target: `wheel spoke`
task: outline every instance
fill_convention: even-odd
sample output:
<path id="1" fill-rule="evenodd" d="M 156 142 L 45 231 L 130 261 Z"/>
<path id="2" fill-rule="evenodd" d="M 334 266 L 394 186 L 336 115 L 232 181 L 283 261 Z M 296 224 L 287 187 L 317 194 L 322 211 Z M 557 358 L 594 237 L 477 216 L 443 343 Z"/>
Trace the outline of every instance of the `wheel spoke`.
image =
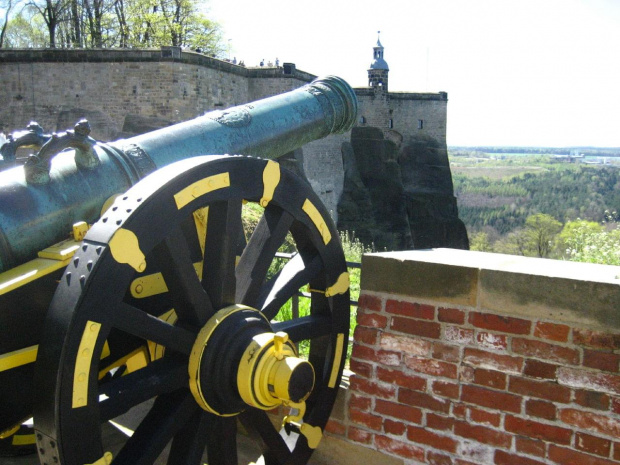
<path id="1" fill-rule="evenodd" d="M 187 386 L 187 366 L 180 363 L 172 357 L 166 357 L 151 363 L 142 369 L 107 382 L 100 385 L 99 394 L 108 398 L 99 402 L 102 420 L 109 420 L 126 412 L 133 406 L 159 395 L 174 391 Z"/>
<path id="2" fill-rule="evenodd" d="M 236 438 L 237 432 L 236 417 L 221 417 L 207 413 L 207 453 L 209 465 L 238 465 Z"/>
<path id="3" fill-rule="evenodd" d="M 135 307 L 125 303 L 121 302 L 115 312 L 114 324 L 116 328 L 143 339 L 154 342 L 171 350 L 187 355 L 191 353 L 192 348 L 195 338 L 195 334 L 179 326 L 172 325 Z"/>
<path id="4" fill-rule="evenodd" d="M 168 235 L 154 250 L 158 266 L 161 270 L 166 285 L 171 295 L 174 307 L 180 322 L 186 323 L 197 326 L 202 326 L 213 312 L 213 306 L 207 294 L 201 285 L 191 259 L 186 239 L 180 228 L 176 227 L 172 234 Z"/>
<path id="5" fill-rule="evenodd" d="M 241 257 L 236 270 L 237 283 L 236 298 L 237 302 L 254 307 L 257 302 L 261 288 L 273 259 L 280 246 L 284 243 L 285 238 L 294 219 L 290 214 L 275 206 L 268 206 L 251 237 Z"/>
<path id="6" fill-rule="evenodd" d="M 270 319 L 274 317 L 285 302 L 298 292 L 301 287 L 309 283 L 321 271 L 323 264 L 318 254 L 305 262 L 299 253 L 287 263 L 277 276 L 272 279 L 265 287 L 262 292 L 265 297 L 259 299 L 261 311 Z"/>
<path id="7" fill-rule="evenodd" d="M 231 199 L 233 200 L 214 203 L 209 206 L 205 244 L 202 283 L 208 294 L 215 309 L 235 303 L 235 268 L 237 253 L 237 246 L 242 229 L 241 216 L 242 199 Z"/>
<path id="8" fill-rule="evenodd" d="M 208 422 L 207 413 L 199 409 L 176 435 L 173 440 L 168 460 L 168 465 L 199 465 L 203 463 L 202 458 L 206 444 L 208 433 Z"/>
<path id="9" fill-rule="evenodd" d="M 122 464 L 133 465 L 152 464 L 157 458 L 168 443 L 189 420 L 198 408 L 191 394 L 185 390 L 159 396 L 156 400 L 154 405 L 114 460 L 115 465 Z"/>
<path id="10" fill-rule="evenodd" d="M 289 447 L 280 433 L 276 430 L 268 417 L 266 412 L 253 408 L 249 408 L 239 416 L 240 420 L 247 431 L 258 443 L 268 463 L 274 463 L 284 464 L 292 454 Z"/>
<path id="11" fill-rule="evenodd" d="M 291 341 L 296 342 L 313 339 L 331 334 L 332 325 L 332 318 L 325 316 L 312 315 L 310 316 L 303 317 L 296 319 L 273 323 L 272 326 L 274 332 L 283 331 L 287 333 Z"/>

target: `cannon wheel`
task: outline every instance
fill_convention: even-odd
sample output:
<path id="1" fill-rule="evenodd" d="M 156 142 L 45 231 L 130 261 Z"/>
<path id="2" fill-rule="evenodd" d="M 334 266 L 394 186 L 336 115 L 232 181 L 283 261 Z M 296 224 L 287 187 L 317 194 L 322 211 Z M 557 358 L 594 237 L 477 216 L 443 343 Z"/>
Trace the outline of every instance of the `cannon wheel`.
<path id="1" fill-rule="evenodd" d="M 335 401 L 345 359 L 349 325 L 348 271 L 337 233 L 325 208 L 307 183 L 270 161 L 238 156 L 210 157 L 187 159 L 150 175 L 124 194 L 91 229 L 62 278 L 50 308 L 34 374 L 39 395 L 35 403 L 35 424 L 40 463 L 83 464 L 152 464 L 170 443 L 168 464 L 200 464 L 205 450 L 210 465 L 238 464 L 236 432 L 240 424 L 259 447 L 265 464 L 305 464 L 316 447 Z M 314 386 L 307 362 L 290 377 L 289 392 L 302 391 L 294 401 L 306 399 L 304 418 L 275 427 L 268 413 L 269 405 L 249 405 L 238 387 L 246 381 L 236 372 L 249 338 L 265 329 L 284 336 L 287 353 L 294 353 L 293 344 L 309 342 L 307 360 L 314 370 Z M 158 345 L 160 355 L 144 367 L 123 375 L 105 372 L 100 355 L 109 342 L 125 339 Z M 153 406 L 118 453 L 107 449 L 102 438 L 102 424 L 149 399 Z M 241 211 L 245 202 L 256 202 L 264 208 L 263 215 L 240 255 Z M 132 282 L 153 272 L 160 272 L 167 286 L 163 293 L 141 301 L 132 294 Z M 305 284 L 312 290 L 309 316 L 282 318 L 281 306 Z M 289 232 L 299 253 L 276 275 L 268 278 L 268 267 Z M 187 220 L 207 206 L 206 238 Z M 161 312 L 174 307 L 176 324 L 161 316 Z M 198 271 L 194 262 L 197 247 L 203 272 Z"/>

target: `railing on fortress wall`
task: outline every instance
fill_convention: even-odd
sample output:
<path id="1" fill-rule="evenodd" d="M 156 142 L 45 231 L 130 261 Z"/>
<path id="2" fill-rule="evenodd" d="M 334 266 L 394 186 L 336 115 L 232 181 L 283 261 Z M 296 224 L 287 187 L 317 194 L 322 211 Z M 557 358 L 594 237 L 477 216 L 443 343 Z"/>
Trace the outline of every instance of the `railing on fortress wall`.
<path id="1" fill-rule="evenodd" d="M 311 292 L 306 292 L 300 291 L 296 294 L 292 296 L 292 314 L 293 318 L 299 318 L 299 298 L 311 298 Z M 289 260 L 293 258 L 297 253 L 287 253 L 279 252 L 275 254 L 277 258 L 281 258 L 285 260 Z M 361 269 L 361 263 L 357 262 L 347 261 L 347 267 L 350 269 Z M 351 299 L 349 304 L 353 307 L 358 307 L 358 300 Z"/>

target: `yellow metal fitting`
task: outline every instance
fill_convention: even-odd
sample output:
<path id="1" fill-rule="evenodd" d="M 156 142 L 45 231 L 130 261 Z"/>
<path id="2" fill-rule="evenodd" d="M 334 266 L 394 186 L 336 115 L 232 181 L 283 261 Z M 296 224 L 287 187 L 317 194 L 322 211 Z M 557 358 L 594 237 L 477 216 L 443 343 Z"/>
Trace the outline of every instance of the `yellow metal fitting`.
<path id="1" fill-rule="evenodd" d="M 74 224 L 73 227 L 72 231 L 73 233 L 73 237 L 75 241 L 79 242 L 83 240 L 86 234 L 89 229 L 89 225 L 86 222 L 82 221 Z"/>

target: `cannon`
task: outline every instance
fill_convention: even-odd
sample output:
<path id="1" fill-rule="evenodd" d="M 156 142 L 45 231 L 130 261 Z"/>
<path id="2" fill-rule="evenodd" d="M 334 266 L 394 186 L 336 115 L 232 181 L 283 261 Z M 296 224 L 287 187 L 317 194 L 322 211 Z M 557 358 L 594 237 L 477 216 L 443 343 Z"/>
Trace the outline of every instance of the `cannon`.
<path id="1" fill-rule="evenodd" d="M 347 352 L 349 324 L 349 279 L 339 236 L 324 206 L 307 182 L 282 167 L 274 160 L 312 140 L 349 130 L 356 120 L 356 95 L 344 80 L 329 75 L 291 92 L 204 116 L 149 133 L 109 144 L 90 139 L 88 122 L 82 121 L 67 133 L 46 135 L 34 124 L 37 134 L 11 138 L 0 150 L 4 161 L 0 177 L 0 436 L 6 442 L 33 413 L 36 445 L 41 464 L 146 464 L 155 462 L 167 446 L 169 464 L 200 464 L 206 450 L 209 465 L 238 464 L 237 429 L 253 440 L 264 464 L 304 464 L 318 445 L 336 397 Z M 106 444 L 107 422 L 138 409 L 145 410 L 129 439 L 118 444 Z M 288 312 L 285 303 L 305 285 L 311 294 L 309 310 L 300 316 Z M 40 149 L 22 164 L 16 163 L 16 148 L 34 143 Z M 284 244 L 294 244 L 293 258 L 281 266 L 275 256 Z M 260 218 L 250 229 L 243 221 L 247 211 L 258 211 Z"/>

